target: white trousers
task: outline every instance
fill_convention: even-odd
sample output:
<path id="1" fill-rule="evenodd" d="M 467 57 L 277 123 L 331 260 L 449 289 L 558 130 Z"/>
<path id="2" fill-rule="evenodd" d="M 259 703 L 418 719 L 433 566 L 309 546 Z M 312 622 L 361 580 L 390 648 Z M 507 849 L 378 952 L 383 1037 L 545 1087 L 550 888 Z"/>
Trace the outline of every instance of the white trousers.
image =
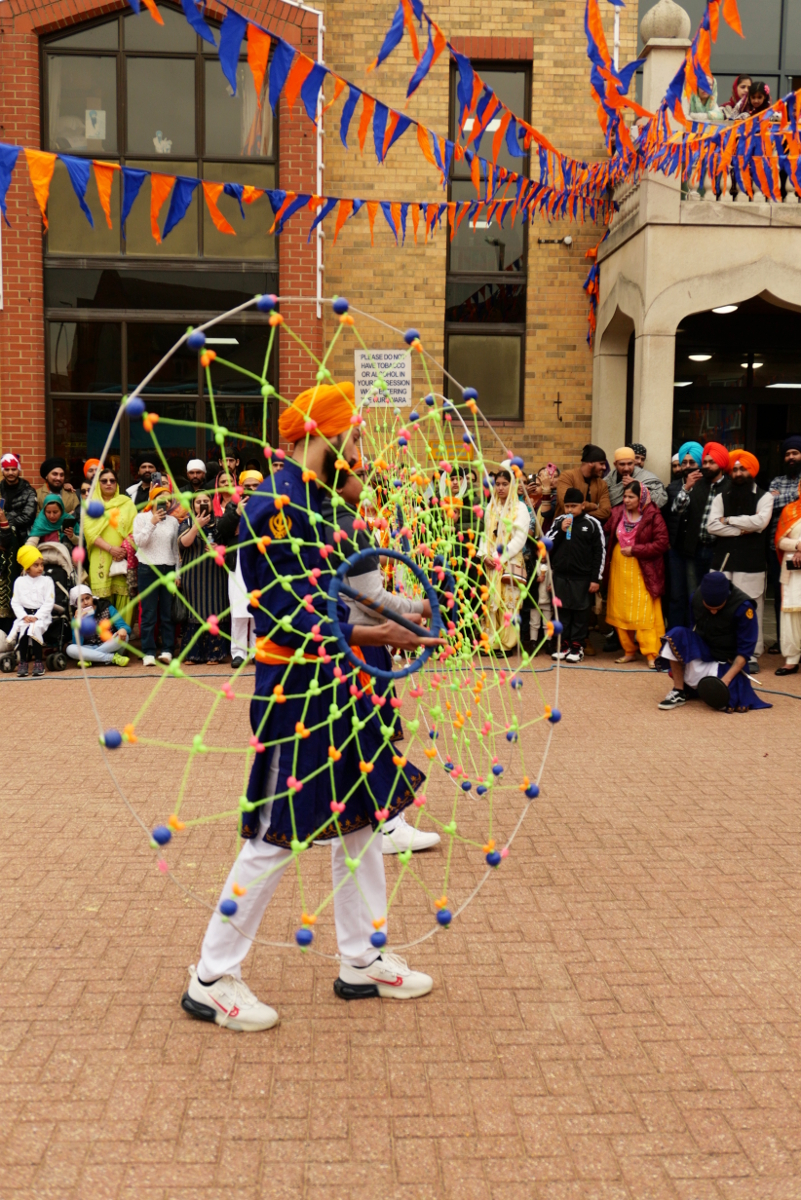
<path id="1" fill-rule="evenodd" d="M 232 659 L 239 657 L 247 659 L 248 651 L 255 648 L 256 639 L 254 618 L 248 617 L 239 617 L 231 615 L 231 655 Z"/>
<path id="2" fill-rule="evenodd" d="M 684 664 L 684 684 L 696 689 L 700 681 L 705 677 L 718 675 L 718 661 L 708 662 L 700 659 L 696 659 Z M 669 644 L 665 642 L 660 652 L 662 658 L 673 661 L 678 661 Z"/>
<path id="3" fill-rule="evenodd" d="M 544 623 L 553 620 L 553 613 L 550 593 L 545 579 L 542 579 L 537 586 L 537 600 L 539 608 L 533 607 L 530 612 L 530 636 L 532 641 L 538 640 L 540 636 L 540 630 Z"/>
<path id="4" fill-rule="evenodd" d="M 801 612 L 782 610 L 780 630 L 781 640 L 781 651 L 788 665 L 797 665 L 801 660 Z"/>
<path id="5" fill-rule="evenodd" d="M 292 856 L 292 851 L 262 841 L 271 814 L 266 804 L 258 835 L 244 843 L 221 893 L 220 899 L 236 899 L 238 911 L 230 921 L 225 921 L 217 910 L 211 918 L 203 942 L 198 970 L 201 979 L 208 983 L 224 974 L 240 976 L 242 963 L 258 930 L 265 911 Z M 368 827 L 358 831 L 332 841 L 332 882 L 335 889 L 344 880 L 334 896 L 334 913 L 338 947 L 342 962 L 357 967 L 367 966 L 377 958 L 377 952 L 369 940 L 374 930 L 373 919 L 386 916 L 386 886 L 381 836 Z M 267 791 L 268 796 L 273 793 L 277 782 L 279 755 L 277 747 L 273 753 Z M 346 857 L 361 860 L 354 877 L 346 865 Z M 248 888 L 244 896 L 233 897 L 233 883 Z M 318 848 L 310 847 L 305 854 L 319 854 Z M 269 875 L 252 883 L 269 870 Z"/>
<path id="6" fill-rule="evenodd" d="M 755 658 L 760 657 L 764 650 L 764 639 L 763 635 L 764 623 L 764 601 L 767 576 L 766 572 L 750 573 L 725 571 L 724 573 L 731 582 L 748 596 L 754 600 L 758 619 L 758 638 L 754 653 Z"/>

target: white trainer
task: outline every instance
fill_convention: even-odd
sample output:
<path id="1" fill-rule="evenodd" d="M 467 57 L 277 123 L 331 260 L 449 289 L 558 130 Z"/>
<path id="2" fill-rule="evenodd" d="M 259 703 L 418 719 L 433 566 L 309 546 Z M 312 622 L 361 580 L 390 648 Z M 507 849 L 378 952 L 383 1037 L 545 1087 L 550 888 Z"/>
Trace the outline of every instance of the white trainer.
<path id="1" fill-rule="evenodd" d="M 376 997 L 395 999 L 410 999 L 424 996 L 432 990 L 433 982 L 431 977 L 421 972 L 413 971 L 404 959 L 392 953 L 383 953 L 368 967 L 359 969 L 341 963 L 339 977 L 334 983 L 334 991 L 341 999 L 349 1000 Z"/>
<path id="2" fill-rule="evenodd" d="M 391 827 L 384 826 L 382 836 L 382 851 L 383 855 L 397 854 L 410 849 L 414 852 L 426 850 L 442 842 L 439 833 L 416 829 L 407 822 L 403 811 L 394 821 L 386 823 Z"/>
<path id="3" fill-rule="evenodd" d="M 197 969 L 193 964 L 189 969 L 190 979 L 189 986 L 181 1000 L 181 1005 L 185 1012 L 196 1019 L 211 1022 L 236 1031 L 256 1032 L 271 1028 L 278 1022 L 279 1016 L 275 1010 L 259 1001 L 243 981 L 231 975 L 224 975 L 208 986 L 201 984 L 197 977 Z"/>
<path id="4" fill-rule="evenodd" d="M 170 664 L 172 660 L 173 655 L 169 652 L 164 651 L 158 655 L 158 661 L 166 665 Z"/>
<path id="5" fill-rule="evenodd" d="M 151 655 L 144 655 L 142 659 L 142 666 L 147 667 L 154 666 L 156 661 L 155 656 Z"/>

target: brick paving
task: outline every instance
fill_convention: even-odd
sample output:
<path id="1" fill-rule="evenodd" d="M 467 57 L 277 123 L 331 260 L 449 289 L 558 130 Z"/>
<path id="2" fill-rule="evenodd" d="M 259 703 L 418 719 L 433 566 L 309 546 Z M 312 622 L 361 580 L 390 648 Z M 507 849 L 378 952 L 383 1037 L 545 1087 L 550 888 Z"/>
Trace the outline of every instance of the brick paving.
<path id="1" fill-rule="evenodd" d="M 440 1200 L 797 1200 L 801 1195 L 801 900 L 798 793 L 792 757 L 801 715 L 798 701 L 773 696 L 774 710 L 743 716 L 720 716 L 695 704 L 672 714 L 655 710 L 666 681 L 647 672 L 564 671 L 561 701 L 563 712 L 540 797 L 502 868 L 455 926 L 409 953 L 410 960 L 436 977 L 432 995 L 418 1002 L 339 1002 L 330 987 L 336 969 L 327 959 L 257 946 L 245 967 L 253 989 L 282 1013 L 277 1030 L 245 1036 L 188 1020 L 178 1006 L 187 964 L 194 961 L 208 913 L 159 873 L 142 834 L 114 792 L 95 741 L 86 692 L 75 671 L 34 684 L 2 678 L 2 974 L 0 978 L 0 1195 L 5 1200 L 340 1200 Z M 112 761 L 146 821 L 168 815 L 182 764 L 180 755 L 141 747 L 123 748 Z M 232 851 L 231 823 L 198 826 L 171 856 L 176 874 L 212 904 Z M 152 718 L 164 740 L 186 740 L 209 708 L 203 692 L 171 680 Z M 149 681 L 105 670 L 95 672 L 92 689 L 105 722 L 122 723 L 151 690 Z M 241 791 L 241 761 L 211 754 L 203 760 L 203 804 L 218 812 Z M 286 877 L 262 927 L 265 940 L 290 938 L 300 909 L 296 882 Z M 431 918 L 423 893 L 412 886 L 391 913 L 392 941 L 425 928 Z M 316 849 L 305 856 L 310 889 L 325 888 L 328 854 Z M 481 872 L 469 855 L 459 854 L 453 887 L 464 892 Z M 244 704 L 220 706 L 219 733 L 242 731 Z M 443 867 L 437 851 L 415 864 L 432 885 Z M 762 681 L 801 696 L 801 683 L 764 674 Z M 332 949 L 327 913 L 317 941 Z M 530 733 L 532 757 L 538 757 L 542 729 Z"/>

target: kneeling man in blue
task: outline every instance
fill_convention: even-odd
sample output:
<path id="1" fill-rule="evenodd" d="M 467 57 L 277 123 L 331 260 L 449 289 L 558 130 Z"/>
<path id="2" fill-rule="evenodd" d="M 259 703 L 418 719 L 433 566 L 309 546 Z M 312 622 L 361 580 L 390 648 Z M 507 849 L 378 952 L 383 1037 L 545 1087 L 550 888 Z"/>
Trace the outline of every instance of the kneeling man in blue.
<path id="1" fill-rule="evenodd" d="M 756 695 L 749 675 L 744 670 L 754 652 L 759 634 L 758 620 L 753 600 L 738 588 L 720 571 L 712 571 L 705 576 L 691 598 L 692 628 L 672 627 L 664 637 L 660 657 L 670 665 L 673 681 L 672 689 L 658 707 L 663 710 L 677 709 L 686 702 L 690 690 L 695 691 L 713 707 L 736 712 L 772 707 Z"/>
<path id="2" fill-rule="evenodd" d="M 350 666 L 341 654 L 326 608 L 331 569 L 328 551 L 319 534 L 325 529 L 320 500 L 343 462 L 353 467 L 359 454 L 353 384 L 318 385 L 301 394 L 280 416 L 279 431 L 292 450 L 249 498 L 240 525 L 240 563 L 246 587 L 255 596 L 256 678 L 250 716 L 256 753 L 246 793 L 240 800 L 242 845 L 207 930 L 197 968 L 190 968 L 190 982 L 181 1004 L 191 1016 L 237 1030 L 256 1031 L 274 1026 L 279 1015 L 255 996 L 241 978 L 241 966 L 286 866 L 317 841 L 332 840 L 333 899 L 340 968 L 334 991 L 345 1000 L 369 997 L 415 998 L 431 991 L 431 977 L 410 969 L 403 958 L 380 950 L 386 941 L 386 890 L 381 825 L 414 801 L 425 775 L 392 748 L 371 699 L 371 680 L 365 672 L 351 689 Z M 388 620 L 376 625 L 349 625 L 346 605 L 339 604 L 337 615 L 342 635 L 359 658 L 359 647 L 393 645 L 408 649 L 439 644 L 422 625 L 419 635 Z M 309 942 L 311 930 L 300 931 Z"/>

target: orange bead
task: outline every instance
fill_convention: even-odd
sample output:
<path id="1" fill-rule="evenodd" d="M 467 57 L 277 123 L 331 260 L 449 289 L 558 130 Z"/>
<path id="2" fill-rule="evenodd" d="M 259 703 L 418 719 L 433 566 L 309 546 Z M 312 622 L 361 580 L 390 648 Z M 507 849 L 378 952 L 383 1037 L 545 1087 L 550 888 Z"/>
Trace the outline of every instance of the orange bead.
<path id="1" fill-rule="evenodd" d="M 233 883 L 232 890 L 235 895 L 240 897 L 245 895 L 248 889 L 236 883 Z"/>
<path id="2" fill-rule="evenodd" d="M 340 325 L 350 326 L 354 326 L 354 319 L 350 314 L 346 313 L 340 316 L 339 321 Z"/>
<path id="3" fill-rule="evenodd" d="M 284 319 L 280 313 L 274 312 L 269 316 L 269 325 L 273 327 L 278 326 L 283 323 Z"/>
<path id="4" fill-rule="evenodd" d="M 201 355 L 200 360 L 202 368 L 208 368 L 217 356 L 215 350 L 205 350 Z"/>

